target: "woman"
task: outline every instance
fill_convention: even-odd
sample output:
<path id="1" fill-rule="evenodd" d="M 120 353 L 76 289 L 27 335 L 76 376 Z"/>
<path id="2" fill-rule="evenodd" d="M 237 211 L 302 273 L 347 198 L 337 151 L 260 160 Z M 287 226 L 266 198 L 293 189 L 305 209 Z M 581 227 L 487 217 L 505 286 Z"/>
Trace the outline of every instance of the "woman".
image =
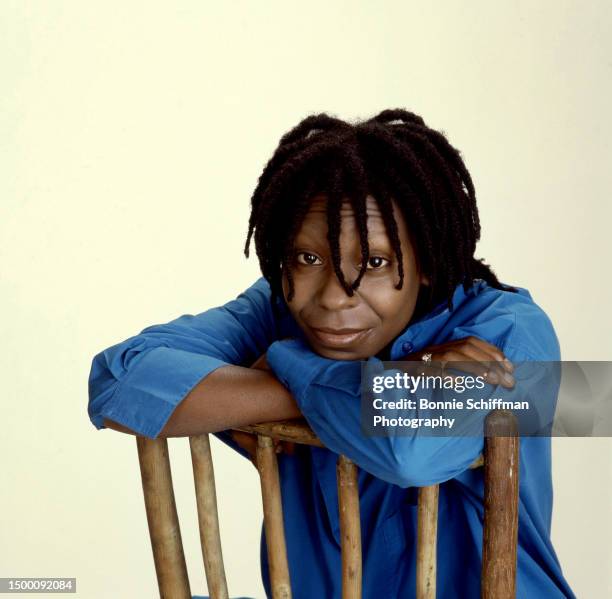
<path id="1" fill-rule="evenodd" d="M 342 453 L 358 464 L 363 558 L 363 598 L 393 598 L 410 594 L 415 585 L 416 488 L 440 482 L 437 597 L 479 597 L 483 514 L 483 469 L 468 469 L 483 449 L 483 437 L 363 436 L 360 425 L 360 366 L 362 360 L 461 360 L 493 385 L 513 388 L 513 362 L 560 360 L 559 345 L 550 320 L 525 289 L 502 284 L 488 266 L 473 256 L 481 232 L 472 181 L 458 151 L 414 113 L 389 109 L 364 122 L 348 123 L 325 114 L 307 117 L 283 137 L 261 175 L 253 196 L 245 255 L 253 234 L 262 277 L 235 299 L 219 307 L 154 326 L 96 355 L 91 369 L 89 415 L 97 429 L 108 427 L 149 437 L 183 436 L 211 432 L 246 457 L 253 457 L 253 439 L 245 433 L 228 434 L 227 429 L 253 423 L 304 416 L 327 448 L 280 445 L 279 466 L 293 597 L 307 599 L 341 597 L 341 563 L 336 478 L 336 455 Z M 517 595 L 522 598 L 573 597 L 550 541 L 552 498 L 550 437 L 521 438 Z M 270 593 L 265 536 L 262 528 L 261 561 L 264 587 Z"/>

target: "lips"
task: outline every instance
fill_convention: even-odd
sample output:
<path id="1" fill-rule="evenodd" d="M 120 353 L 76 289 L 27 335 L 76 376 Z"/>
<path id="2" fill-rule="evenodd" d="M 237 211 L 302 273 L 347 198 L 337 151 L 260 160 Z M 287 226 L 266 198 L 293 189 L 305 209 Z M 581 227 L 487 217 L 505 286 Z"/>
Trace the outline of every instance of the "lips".
<path id="1" fill-rule="evenodd" d="M 317 328 L 311 327 L 311 330 L 315 337 L 324 345 L 334 347 L 344 347 L 360 341 L 371 329 L 366 329 L 344 328 L 335 329 L 324 327 L 319 327 Z"/>
<path id="2" fill-rule="evenodd" d="M 365 329 L 349 328 L 337 328 L 337 329 L 325 327 L 313 327 L 312 326 L 313 330 L 320 331 L 325 333 L 342 335 L 345 334 L 349 334 L 359 332 L 361 332 Z"/>

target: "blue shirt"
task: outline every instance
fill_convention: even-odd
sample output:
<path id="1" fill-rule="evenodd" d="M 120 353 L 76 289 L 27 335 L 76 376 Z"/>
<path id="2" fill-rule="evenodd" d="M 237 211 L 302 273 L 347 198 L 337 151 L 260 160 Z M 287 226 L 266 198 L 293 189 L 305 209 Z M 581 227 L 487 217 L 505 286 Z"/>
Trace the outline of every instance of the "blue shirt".
<path id="1" fill-rule="evenodd" d="M 104 427 L 103 418 L 109 418 L 148 438 L 156 438 L 179 403 L 200 380 L 218 367 L 229 364 L 249 366 L 265 351 L 272 371 L 291 391 L 305 418 L 327 448 L 296 446 L 294 455 L 278 454 L 290 576 L 294 599 L 341 598 L 341 563 L 336 466 L 337 454 L 344 454 L 357 464 L 361 515 L 364 599 L 393 598 L 412 595 L 415 588 L 417 487 L 440 483 L 437 586 L 439 599 L 480 597 L 483 521 L 483 469 L 468 469 L 483 450 L 483 437 L 363 437 L 360 427 L 360 361 L 329 360 L 313 352 L 283 302 L 275 315 L 270 303 L 270 286 L 261 278 L 232 301 L 196 315 L 184 315 L 168 323 L 146 327 L 142 332 L 95 355 L 89 379 L 89 417 L 98 430 Z M 516 293 L 497 290 L 478 278 L 467 292 L 458 284 L 453 296 L 453 312 L 444 303 L 408 326 L 393 342 L 390 352 L 391 361 L 430 345 L 474 335 L 500 348 L 511 361 L 560 361 L 560 346 L 550 320 L 525 288 Z M 520 441 L 517 597 L 532 599 L 575 597 L 564 577 L 550 538 L 552 510 L 551 443 L 550 437 L 523 437 Z M 265 535 L 262 527 L 260 552 L 262 576 L 267 595 L 271 598 Z M 224 431 L 214 435 L 247 458 L 248 454 Z"/>

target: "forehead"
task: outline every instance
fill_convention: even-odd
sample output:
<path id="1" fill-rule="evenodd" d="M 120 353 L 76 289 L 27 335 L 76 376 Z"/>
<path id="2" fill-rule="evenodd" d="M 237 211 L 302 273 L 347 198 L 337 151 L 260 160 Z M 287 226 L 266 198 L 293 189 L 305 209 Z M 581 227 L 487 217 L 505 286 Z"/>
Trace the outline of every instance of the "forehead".
<path id="1" fill-rule="evenodd" d="M 319 233 L 323 230 L 327 231 L 327 198 L 323 195 L 317 195 L 312 199 L 308 212 L 304 218 L 300 232 L 303 234 Z M 366 206 L 368 233 L 369 237 L 380 236 L 386 236 L 386 230 L 382 214 L 376 201 L 370 194 L 366 199 Z M 340 211 L 340 215 L 343 229 L 356 226 L 353 207 L 347 199 L 343 201 Z M 403 229 L 399 212 L 394 205 L 394 215 L 400 231 Z"/>

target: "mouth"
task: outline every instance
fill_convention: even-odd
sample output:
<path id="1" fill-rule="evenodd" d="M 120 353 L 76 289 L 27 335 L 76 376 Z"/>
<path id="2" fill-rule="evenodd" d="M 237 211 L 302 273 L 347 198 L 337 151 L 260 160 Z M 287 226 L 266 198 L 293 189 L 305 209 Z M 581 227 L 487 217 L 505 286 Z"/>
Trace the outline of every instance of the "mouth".
<path id="1" fill-rule="evenodd" d="M 344 328 L 340 329 L 322 328 L 315 328 L 311 327 L 311 331 L 321 344 L 331 347 L 343 347 L 351 345 L 362 340 L 362 339 L 372 329 L 354 329 Z"/>

